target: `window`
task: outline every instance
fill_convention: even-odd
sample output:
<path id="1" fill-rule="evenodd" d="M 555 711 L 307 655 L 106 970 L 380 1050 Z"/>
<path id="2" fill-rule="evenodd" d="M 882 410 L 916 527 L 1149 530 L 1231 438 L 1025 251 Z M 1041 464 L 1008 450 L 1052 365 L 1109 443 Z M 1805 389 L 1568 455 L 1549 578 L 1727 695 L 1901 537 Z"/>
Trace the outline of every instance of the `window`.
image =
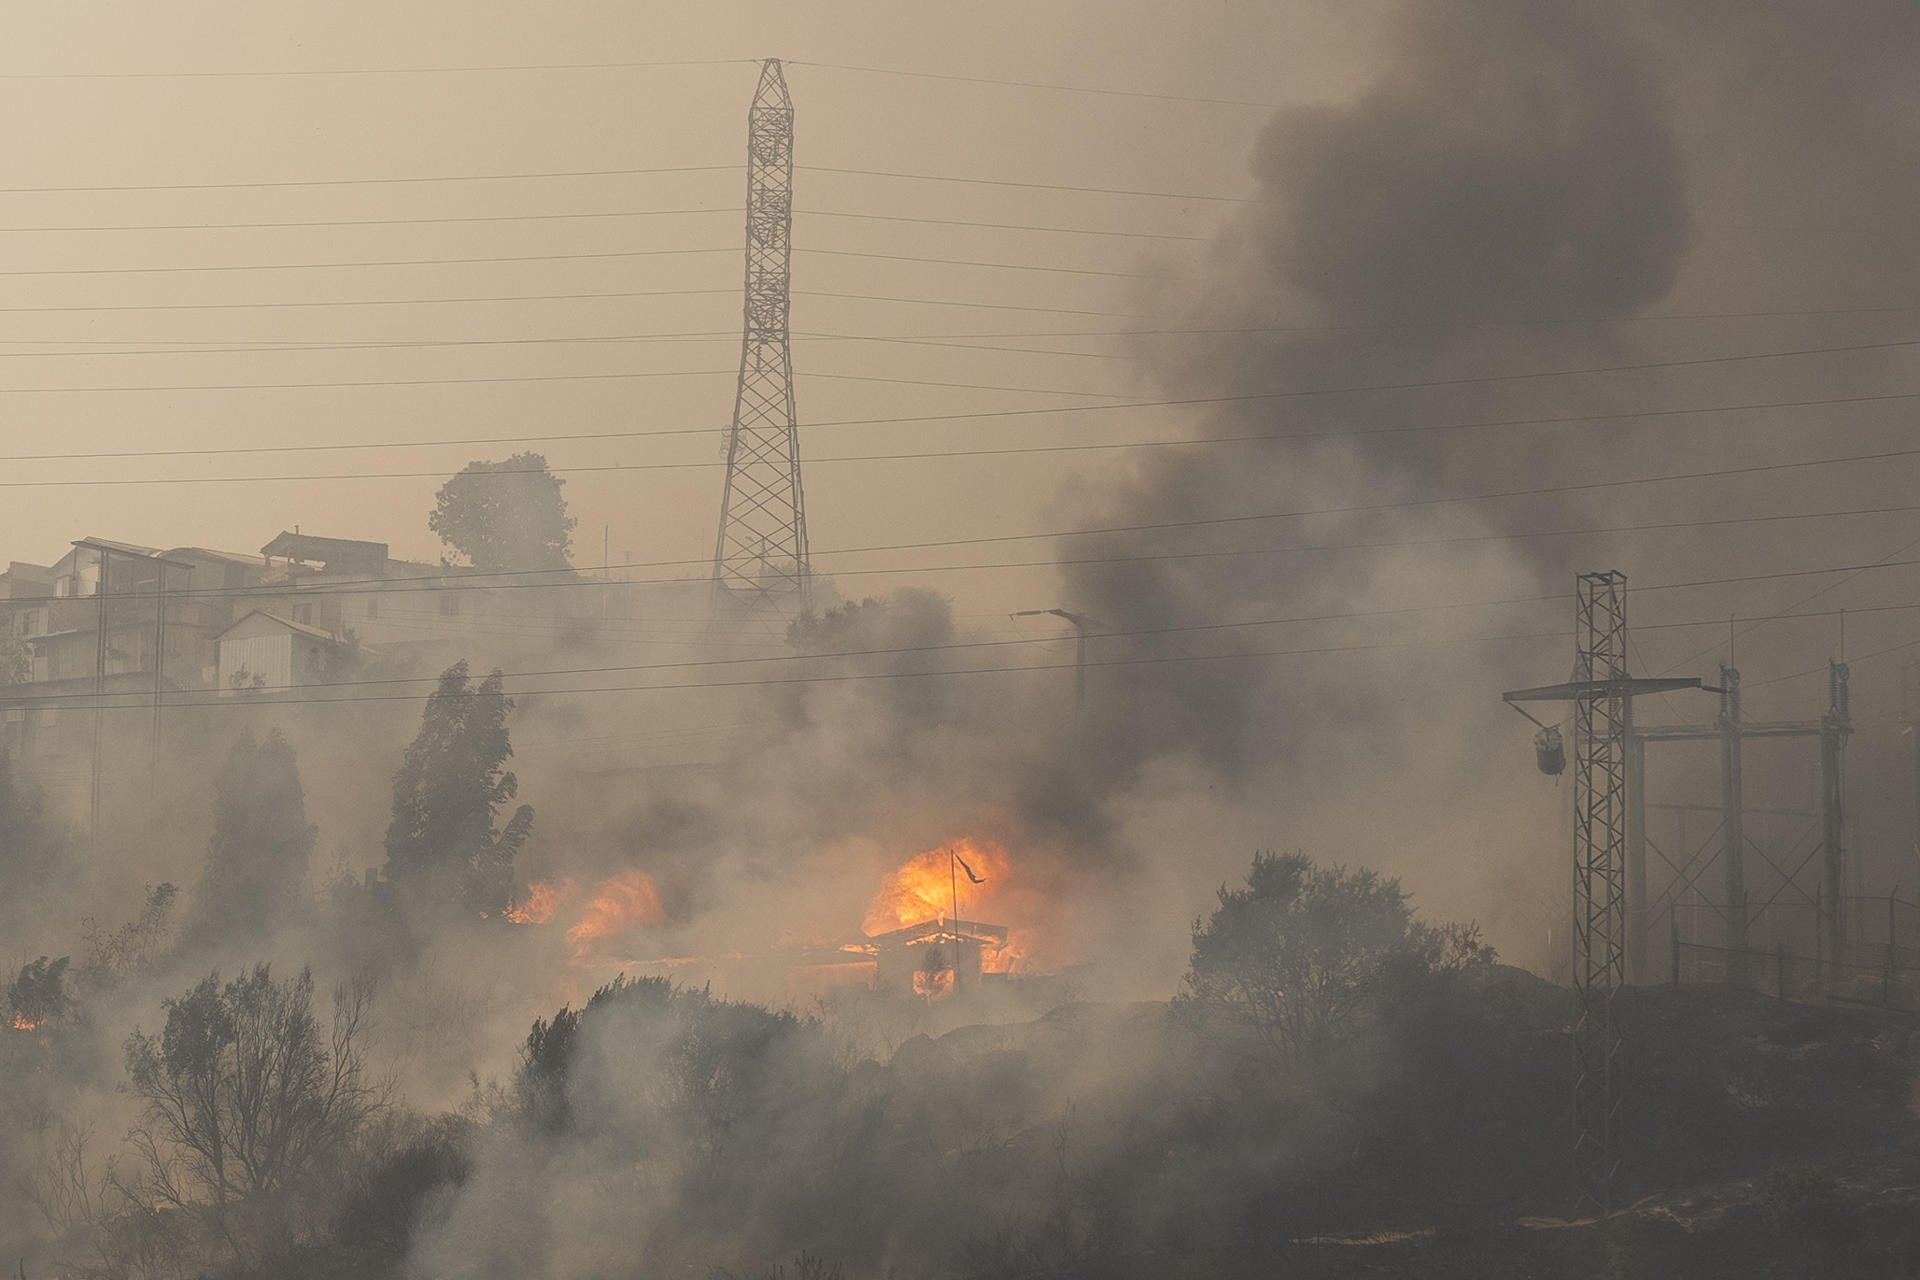
<path id="1" fill-rule="evenodd" d="M 377 597 L 368 597 L 366 604 L 366 618 L 370 620 L 377 620 L 379 616 L 379 601 Z"/>
<path id="2" fill-rule="evenodd" d="M 314 609 L 312 604 L 300 604 L 293 607 L 293 621 L 303 625 L 312 625 Z"/>
<path id="3" fill-rule="evenodd" d="M 439 600 L 439 611 L 444 615 L 457 615 L 460 611 L 460 600 L 458 596 L 452 593 L 443 593 Z"/>

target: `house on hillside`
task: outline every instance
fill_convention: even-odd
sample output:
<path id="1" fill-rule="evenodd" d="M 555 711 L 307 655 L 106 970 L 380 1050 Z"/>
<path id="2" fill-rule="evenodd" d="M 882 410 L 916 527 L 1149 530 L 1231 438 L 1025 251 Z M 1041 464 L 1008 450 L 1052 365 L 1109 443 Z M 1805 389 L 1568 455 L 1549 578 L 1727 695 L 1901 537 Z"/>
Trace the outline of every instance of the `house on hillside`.
<path id="1" fill-rule="evenodd" d="M 348 645 L 335 634 L 262 609 L 254 609 L 217 635 L 217 687 L 223 696 L 291 689 L 325 682 L 340 664 Z"/>

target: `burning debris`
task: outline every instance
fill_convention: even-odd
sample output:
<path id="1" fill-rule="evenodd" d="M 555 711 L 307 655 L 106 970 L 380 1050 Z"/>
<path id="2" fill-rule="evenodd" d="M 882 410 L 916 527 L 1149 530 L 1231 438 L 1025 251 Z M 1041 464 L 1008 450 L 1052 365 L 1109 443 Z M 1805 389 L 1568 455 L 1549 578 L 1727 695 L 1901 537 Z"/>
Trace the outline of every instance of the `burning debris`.
<path id="1" fill-rule="evenodd" d="M 573 919 L 564 932 L 575 964 L 582 963 L 603 942 L 639 928 L 660 925 L 666 917 L 659 892 L 653 878 L 643 871 L 628 869 L 599 881 L 583 901 L 579 901 L 578 883 L 570 877 L 554 882 L 530 883 L 522 899 L 502 916 L 511 925 L 532 926 L 549 924 L 564 913 Z"/>
<path id="2" fill-rule="evenodd" d="M 505 918 L 512 924 L 546 924 L 553 918 L 564 901 L 573 895 L 576 885 L 570 877 L 557 884 L 537 882 L 528 886 L 524 901 L 519 902 L 506 913 Z"/>
<path id="3" fill-rule="evenodd" d="M 665 918 L 660 896 L 653 879 L 644 872 L 628 870 L 606 879 L 596 886 L 577 923 L 567 930 L 566 938 L 573 947 L 576 960 L 583 958 L 597 942 L 623 933 L 632 928 L 658 924 Z"/>

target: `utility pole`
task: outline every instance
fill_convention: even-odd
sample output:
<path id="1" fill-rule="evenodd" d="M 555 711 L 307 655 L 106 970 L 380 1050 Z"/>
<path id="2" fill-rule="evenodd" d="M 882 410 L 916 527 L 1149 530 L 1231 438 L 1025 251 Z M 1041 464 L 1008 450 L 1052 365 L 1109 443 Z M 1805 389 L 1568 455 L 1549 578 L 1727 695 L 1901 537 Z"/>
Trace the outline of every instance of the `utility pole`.
<path id="1" fill-rule="evenodd" d="M 1844 961 L 1846 948 L 1843 874 L 1845 865 L 1844 781 L 1845 745 L 1851 730 L 1848 664 L 1840 661 L 1829 661 L 1829 706 L 1820 723 L 1824 865 L 1824 895 L 1827 905 L 1825 924 L 1828 954 L 1837 963 Z"/>
<path id="2" fill-rule="evenodd" d="M 171 568 L 178 567 L 191 571 L 191 564 L 173 561 L 156 554 L 152 558 L 156 570 L 153 693 L 153 719 L 151 729 L 149 778 L 150 795 L 157 794 L 158 771 L 163 739 L 163 712 L 166 651 L 168 585 L 167 571 Z"/>
<path id="3" fill-rule="evenodd" d="M 1721 708 L 1718 724 L 1722 751 L 1722 842 L 1726 899 L 1726 923 L 1728 979 L 1738 984 L 1743 980 L 1749 921 L 1744 872 L 1745 839 L 1740 672 L 1728 664 L 1720 666 Z"/>
<path id="4" fill-rule="evenodd" d="M 94 852 L 98 852 L 102 781 L 103 725 L 105 688 L 109 647 L 108 633 L 109 611 L 108 605 L 109 550 L 100 544 L 84 544 L 94 547 L 98 559 L 97 594 L 95 700 L 92 732 L 89 837 Z"/>
<path id="5" fill-rule="evenodd" d="M 1089 631 L 1098 624 L 1090 617 L 1060 608 L 1018 611 L 1010 617 L 1049 616 L 1060 617 L 1074 627 L 1076 635 L 1075 688 L 1075 710 L 1079 713 L 1084 707 L 1086 688 L 1086 671 L 1087 643 Z"/>
<path id="6" fill-rule="evenodd" d="M 1920 695 L 1920 659 L 1909 660 L 1902 669 L 1902 694 L 1905 734 L 1909 739 L 1912 761 L 1912 802 L 1910 844 L 1916 862 L 1920 862 Z"/>
<path id="7" fill-rule="evenodd" d="M 1622 1040 L 1615 1016 L 1615 997 L 1626 980 L 1629 936 L 1629 814 L 1627 746 L 1632 728 L 1632 699 L 1638 695 L 1701 687 L 1698 678 L 1633 678 L 1628 674 L 1624 573 L 1606 571 L 1579 574 L 1576 579 L 1576 659 L 1573 680 L 1559 685 L 1511 691 L 1502 695 L 1507 702 L 1555 701 L 1575 704 L 1572 975 L 1575 1001 L 1571 1064 L 1574 1177 L 1580 1193 L 1604 1220 L 1611 1212 L 1613 1178 L 1620 1161 L 1620 1073 Z"/>
<path id="8" fill-rule="evenodd" d="M 748 173 L 743 341 L 735 410 L 728 438 L 726 476 L 713 565 L 712 610 L 714 621 L 776 621 L 803 613 L 810 604 L 811 582 L 799 454 L 789 334 L 794 113 L 779 60 L 765 61 L 748 117 Z"/>
<path id="9" fill-rule="evenodd" d="M 153 713 L 150 742 L 149 781 L 150 798 L 157 793 L 157 781 L 162 738 L 162 712 L 164 692 L 167 561 L 161 557 L 155 557 L 156 570 L 153 693 Z"/>

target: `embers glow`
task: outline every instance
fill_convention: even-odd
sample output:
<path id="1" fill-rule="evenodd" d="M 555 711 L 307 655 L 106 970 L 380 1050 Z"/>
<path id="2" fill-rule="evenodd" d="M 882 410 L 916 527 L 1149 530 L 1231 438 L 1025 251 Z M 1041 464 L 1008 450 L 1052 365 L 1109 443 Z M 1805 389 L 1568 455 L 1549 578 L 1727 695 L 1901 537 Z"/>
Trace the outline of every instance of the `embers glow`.
<path id="1" fill-rule="evenodd" d="M 38 1030 L 43 1024 L 44 1020 L 34 1020 L 29 1018 L 23 1013 L 15 1012 L 12 1017 L 11 1026 L 14 1031 L 31 1032 Z"/>

